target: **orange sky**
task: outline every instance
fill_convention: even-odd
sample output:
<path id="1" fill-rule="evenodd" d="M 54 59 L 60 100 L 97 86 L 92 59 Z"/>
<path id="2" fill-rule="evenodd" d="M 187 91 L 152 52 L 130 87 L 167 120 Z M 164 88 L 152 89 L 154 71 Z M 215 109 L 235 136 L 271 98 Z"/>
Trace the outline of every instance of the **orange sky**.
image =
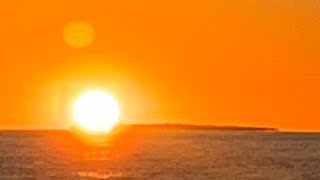
<path id="1" fill-rule="evenodd" d="M 319 130 L 320 74 L 320 5 L 317 1 L 275 0 L 218 0 L 214 1 L 208 0 L 163 0 L 159 1 L 135 0 L 106 1 L 102 0 L 55 0 L 49 1 L 36 0 L 0 1 L 1 74 L 0 81 L 2 85 L 0 90 L 1 108 L 1 127 L 8 128 L 66 127 L 67 122 L 57 118 L 57 100 L 61 89 L 77 89 L 79 84 L 97 84 L 107 87 L 120 101 L 123 114 L 122 122 L 139 123 L 176 122 L 204 124 L 231 125 L 262 125 L 294 130 Z M 89 47 L 77 49 L 69 46 L 65 43 L 62 35 L 64 26 L 70 22 L 80 20 L 89 23 L 95 28 L 95 40 Z"/>

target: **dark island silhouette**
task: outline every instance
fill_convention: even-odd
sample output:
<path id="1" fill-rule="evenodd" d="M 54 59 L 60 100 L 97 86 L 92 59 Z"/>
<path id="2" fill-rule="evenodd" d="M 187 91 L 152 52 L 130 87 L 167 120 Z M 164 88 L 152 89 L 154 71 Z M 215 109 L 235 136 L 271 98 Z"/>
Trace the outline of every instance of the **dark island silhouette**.
<path id="1" fill-rule="evenodd" d="M 201 125 L 183 124 L 176 124 L 166 123 L 164 124 L 118 124 L 112 131 L 108 132 L 88 132 L 82 129 L 73 126 L 67 129 L 12 129 L 0 130 L 1 133 L 19 134 L 30 135 L 45 135 L 52 138 L 52 140 L 56 140 L 63 144 L 67 146 L 81 146 L 90 147 L 103 146 L 112 144 L 117 147 L 125 147 L 125 144 L 135 143 L 143 139 L 162 132 L 167 131 L 195 131 L 238 132 L 278 132 L 279 130 L 275 128 L 265 127 L 254 127 L 232 126 Z"/>
<path id="2" fill-rule="evenodd" d="M 120 129 L 141 130 L 145 129 L 146 130 L 166 130 L 164 129 L 171 130 L 198 130 L 217 131 L 279 131 L 279 129 L 270 127 L 265 127 L 243 126 L 227 126 L 207 125 L 203 125 L 185 124 L 169 123 L 165 123 L 163 124 L 119 124 L 110 132 L 119 130 Z M 28 132 L 33 131 L 37 132 L 56 131 L 77 131 L 81 129 L 75 126 L 71 126 L 70 128 L 64 129 L 21 129 L 23 128 L 15 129 L 0 129 L 0 132 Z"/>
<path id="3" fill-rule="evenodd" d="M 172 129 L 191 130 L 207 130 L 226 131 L 278 131 L 280 130 L 276 128 L 266 127 L 256 127 L 236 126 L 225 126 L 207 125 L 203 125 L 183 124 L 176 124 L 166 123 L 164 124 L 124 124 L 120 125 L 120 127 L 124 127 L 132 129 Z"/>
<path id="4" fill-rule="evenodd" d="M 82 129 L 75 127 L 70 128 L 68 132 L 72 132 L 72 134 L 79 135 L 83 138 L 84 137 L 88 137 L 89 141 L 93 137 L 98 137 L 98 139 L 102 137 L 102 139 L 109 136 L 114 137 L 125 139 L 136 138 L 137 136 L 141 136 L 140 138 L 147 134 L 151 133 L 152 134 L 163 131 L 181 131 L 185 130 L 192 131 L 220 131 L 227 132 L 225 131 L 232 132 L 278 132 L 279 130 L 275 128 L 265 127 L 254 127 L 232 126 L 227 126 L 205 125 L 182 124 L 170 123 L 166 123 L 162 124 L 120 124 L 115 127 L 112 131 L 104 133 L 105 132 L 92 132 L 88 133 Z"/>
<path id="5" fill-rule="evenodd" d="M 279 130 L 275 128 L 265 127 L 254 127 L 232 126 L 227 126 L 205 125 L 179 124 L 163 123 L 165 124 L 120 124 L 113 128 L 113 130 L 109 132 L 87 132 L 81 128 L 73 127 L 66 131 L 62 132 L 62 134 L 68 133 L 67 136 L 71 135 L 81 142 L 84 142 L 84 144 L 92 146 L 104 144 L 129 144 L 151 136 L 166 131 L 170 131 L 174 132 L 181 131 L 201 131 L 224 132 L 278 132 Z"/>

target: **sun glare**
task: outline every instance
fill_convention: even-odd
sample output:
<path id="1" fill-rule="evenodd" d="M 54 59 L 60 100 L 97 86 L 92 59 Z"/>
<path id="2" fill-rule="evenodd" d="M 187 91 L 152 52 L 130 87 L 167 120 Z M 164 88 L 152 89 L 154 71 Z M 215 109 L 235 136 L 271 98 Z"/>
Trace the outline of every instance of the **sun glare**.
<path id="1" fill-rule="evenodd" d="M 76 99 L 73 105 L 73 116 L 76 123 L 79 127 L 86 131 L 93 132 L 109 132 L 117 123 L 119 118 L 120 112 L 119 104 L 113 96 L 103 91 L 99 90 L 92 90 L 86 92 Z"/>

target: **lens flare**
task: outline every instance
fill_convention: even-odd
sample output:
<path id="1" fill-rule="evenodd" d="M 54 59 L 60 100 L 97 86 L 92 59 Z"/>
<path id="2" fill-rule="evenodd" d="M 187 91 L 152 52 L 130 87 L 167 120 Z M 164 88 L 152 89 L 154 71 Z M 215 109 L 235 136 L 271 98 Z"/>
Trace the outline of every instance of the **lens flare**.
<path id="1" fill-rule="evenodd" d="M 64 40 L 70 47 L 77 48 L 83 48 L 88 46 L 92 44 L 93 43 L 95 34 L 94 29 L 92 25 L 88 23 L 79 21 L 80 22 L 72 22 L 68 24 L 64 27 L 63 34 Z"/>

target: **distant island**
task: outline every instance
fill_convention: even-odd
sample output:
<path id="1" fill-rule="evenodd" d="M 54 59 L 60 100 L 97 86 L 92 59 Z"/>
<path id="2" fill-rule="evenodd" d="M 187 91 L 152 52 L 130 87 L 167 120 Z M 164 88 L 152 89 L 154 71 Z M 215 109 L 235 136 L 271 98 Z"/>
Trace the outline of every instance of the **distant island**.
<path id="1" fill-rule="evenodd" d="M 207 125 L 203 125 L 185 124 L 169 123 L 166 123 L 162 124 L 120 124 L 115 127 L 113 131 L 124 130 L 124 129 L 136 131 L 145 130 L 197 130 L 218 131 L 267 131 L 272 132 L 276 131 L 276 132 L 280 131 L 279 129 L 270 127 L 258 127 L 236 126 L 227 126 Z M 83 131 L 79 128 L 75 126 L 72 126 L 66 129 L 7 129 L 9 128 L 4 129 L 0 129 L 0 132 L 6 131 L 9 132 L 28 132 L 32 131 L 37 132 L 58 131 L 66 131 L 64 130 L 71 131 L 79 132 Z"/>
<path id="2" fill-rule="evenodd" d="M 202 125 L 182 124 L 176 124 L 167 123 L 163 124 L 126 124 L 120 125 L 123 127 L 137 129 L 151 129 L 149 130 L 158 129 L 172 129 L 191 130 L 207 130 L 226 131 L 279 131 L 279 129 L 267 127 L 253 127 L 233 126 L 224 126 L 206 125 Z"/>

